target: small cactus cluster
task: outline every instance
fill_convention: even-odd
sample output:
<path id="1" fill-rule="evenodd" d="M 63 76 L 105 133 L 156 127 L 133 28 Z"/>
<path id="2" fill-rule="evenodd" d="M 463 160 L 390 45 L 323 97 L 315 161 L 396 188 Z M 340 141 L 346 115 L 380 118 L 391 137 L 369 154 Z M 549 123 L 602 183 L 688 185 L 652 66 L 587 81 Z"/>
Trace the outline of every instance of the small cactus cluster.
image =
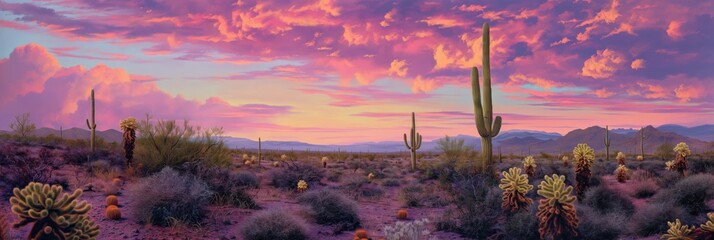
<path id="1" fill-rule="evenodd" d="M 299 182 L 297 184 L 297 190 L 298 192 L 302 192 L 307 191 L 308 187 L 308 183 L 307 182 L 303 180 L 299 180 Z"/>
<path id="2" fill-rule="evenodd" d="M 615 173 L 616 177 L 618 182 L 623 183 L 628 179 L 629 171 L 629 170 L 625 165 L 621 164 L 616 168 Z"/>
<path id="3" fill-rule="evenodd" d="M 368 234 L 366 230 L 362 229 L 357 229 L 354 234 L 354 240 L 367 240 L 368 238 Z"/>
<path id="4" fill-rule="evenodd" d="M 575 237 L 578 235 L 576 230 L 579 224 L 579 220 L 577 216 L 575 207 L 573 203 L 577 198 L 570 195 L 573 189 L 572 186 L 565 187 L 565 176 L 554 174 L 551 176 L 545 176 L 545 179 L 539 184 L 537 193 L 544 198 L 540 199 L 537 216 L 539 220 L 539 234 L 541 239 L 547 239 L 548 236 L 552 236 L 553 239 L 568 239 L 568 237 Z"/>
<path id="5" fill-rule="evenodd" d="M 667 223 L 669 227 L 668 231 L 660 237 L 661 239 L 672 240 L 679 240 L 710 239 L 714 239 L 714 213 L 708 213 L 707 215 L 708 221 L 703 224 L 702 223 L 698 229 L 696 226 L 691 226 L 681 223 L 679 219 L 676 219 L 675 222 L 669 222 Z"/>
<path id="6" fill-rule="evenodd" d="M 536 164 L 533 156 L 527 156 L 524 160 L 523 164 L 526 174 L 530 177 L 534 177 L 535 175 L 535 167 L 537 166 Z"/>
<path id="7" fill-rule="evenodd" d="M 73 194 L 62 193 L 64 189 L 58 185 L 51 185 L 32 182 L 22 189 L 14 188 L 13 195 L 10 199 L 12 212 L 18 216 L 21 220 L 12 226 L 18 228 L 26 225 L 30 223 L 35 223 L 28 235 L 28 239 L 96 239 L 99 234 L 99 228 L 92 219 L 89 218 L 87 214 L 92 207 L 85 201 L 79 202 L 78 199 L 82 194 L 82 189 L 76 189 Z"/>
<path id="8" fill-rule="evenodd" d="M 666 169 L 672 171 L 676 171 L 682 175 L 686 176 L 688 167 L 687 157 L 692 154 L 687 144 L 683 142 L 679 142 L 673 150 L 676 152 L 676 156 L 675 160 L 667 162 L 670 163 L 666 167 Z"/>
<path id="9" fill-rule="evenodd" d="M 502 172 L 502 177 L 500 181 L 499 188 L 503 189 L 503 194 L 501 208 L 506 211 L 513 213 L 521 209 L 527 209 L 532 204 L 532 200 L 526 197 L 527 192 L 531 190 L 534 187 L 528 183 L 528 176 L 525 174 L 521 174 L 521 168 L 512 167 L 507 173 L 506 171 Z"/>
<path id="10" fill-rule="evenodd" d="M 106 217 L 110 220 L 117 220 L 121 219 L 121 211 L 118 206 L 119 206 L 119 202 L 117 196 L 113 195 L 110 195 L 106 197 L 105 202 L 107 206 L 105 210 Z"/>
<path id="11" fill-rule="evenodd" d="M 569 158 L 566 154 L 566 156 L 563 156 L 562 159 L 563 165 L 564 167 L 568 167 L 569 163 Z"/>
<path id="12" fill-rule="evenodd" d="M 576 194 L 581 200 L 589 187 L 591 172 L 590 168 L 593 162 L 595 155 L 593 149 L 586 144 L 579 144 L 574 148 L 573 152 L 575 164 L 576 180 Z"/>
<path id="13" fill-rule="evenodd" d="M 397 219 L 402 220 L 406 220 L 408 217 L 408 211 L 405 209 L 399 209 L 397 213 Z"/>
<path id="14" fill-rule="evenodd" d="M 624 165 L 625 163 L 625 154 L 622 152 L 618 152 L 616 157 L 616 161 L 617 160 L 619 165 Z"/>

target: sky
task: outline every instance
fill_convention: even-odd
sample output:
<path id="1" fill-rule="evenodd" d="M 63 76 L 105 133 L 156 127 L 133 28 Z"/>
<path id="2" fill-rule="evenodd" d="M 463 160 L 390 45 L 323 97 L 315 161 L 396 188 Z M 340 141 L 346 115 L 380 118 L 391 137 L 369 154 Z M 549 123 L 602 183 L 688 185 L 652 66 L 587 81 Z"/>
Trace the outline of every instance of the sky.
<path id="1" fill-rule="evenodd" d="M 428 140 L 461 134 L 476 135 L 470 81 L 470 67 L 482 67 L 482 24 L 491 25 L 491 65 L 494 115 L 503 116 L 503 131 L 519 129 L 564 133 L 574 129 L 607 125 L 611 128 L 638 128 L 644 125 L 678 124 L 692 126 L 714 122 L 714 29 L 714 1 L 691 0 L 673 1 L 608 1 L 566 0 L 502 1 L 325 0 L 195 1 L 152 0 L 120 1 L 76 0 L 0 1 L 0 129 L 8 129 L 15 116 L 27 112 L 39 127 L 86 127 L 84 120 L 90 116 L 89 92 L 95 90 L 97 129 L 118 129 L 120 120 L 127 117 L 185 120 L 204 127 L 223 127 L 226 135 L 256 139 L 340 144 L 379 141 L 398 141 L 411 128 L 411 111 L 416 113 L 417 130 Z"/>

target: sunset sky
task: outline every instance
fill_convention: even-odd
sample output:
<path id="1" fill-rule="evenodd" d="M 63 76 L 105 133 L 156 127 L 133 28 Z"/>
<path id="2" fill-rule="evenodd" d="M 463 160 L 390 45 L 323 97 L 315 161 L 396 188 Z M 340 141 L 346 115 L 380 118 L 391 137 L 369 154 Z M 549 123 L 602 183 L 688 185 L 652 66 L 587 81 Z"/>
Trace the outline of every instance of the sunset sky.
<path id="1" fill-rule="evenodd" d="M 148 113 L 158 119 L 186 119 L 201 126 L 222 126 L 228 136 L 323 143 L 348 143 L 374 141 L 401 141 L 401 134 L 410 131 L 410 112 L 417 112 L 417 128 L 426 140 L 457 134 L 476 135 L 470 86 L 470 67 L 481 65 L 481 26 L 486 22 L 491 25 L 491 61 L 494 89 L 494 113 L 503 117 L 503 130 L 524 129 L 564 133 L 571 130 L 596 125 L 627 128 L 672 123 L 690 126 L 714 122 L 714 1 L 689 0 L 679 1 L 503 1 L 322 0 L 200 1 L 150 0 L 138 1 L 50 0 L 26 2 L 0 0 L 0 129 L 7 129 L 14 116 L 28 111 L 39 127 L 86 127 L 84 122 L 90 113 L 88 98 L 92 87 L 96 92 L 98 130 L 119 129 L 119 120 L 129 116 L 141 117 Z"/>

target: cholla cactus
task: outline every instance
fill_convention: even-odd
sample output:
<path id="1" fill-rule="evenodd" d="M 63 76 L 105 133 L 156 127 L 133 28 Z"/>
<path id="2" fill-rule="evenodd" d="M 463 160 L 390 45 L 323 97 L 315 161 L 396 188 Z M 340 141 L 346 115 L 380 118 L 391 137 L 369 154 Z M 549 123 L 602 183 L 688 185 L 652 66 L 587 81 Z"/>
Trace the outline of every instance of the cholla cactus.
<path id="1" fill-rule="evenodd" d="M 18 228 L 34 222 L 34 225 L 28 235 L 28 239 L 95 239 L 99 233 L 99 228 L 94 221 L 88 218 L 87 214 L 92 207 L 86 201 L 78 202 L 78 198 L 82 195 L 82 190 L 78 189 L 72 194 L 62 193 L 63 189 L 60 185 L 51 185 L 32 182 L 22 189 L 14 188 L 13 195 L 10 199 L 12 212 L 22 219 L 21 221 L 14 224 L 13 227 Z"/>
<path id="2" fill-rule="evenodd" d="M 282 161 L 287 161 L 288 160 L 288 156 L 286 154 L 282 154 L 280 158 L 281 158 Z"/>
<path id="3" fill-rule="evenodd" d="M 691 226 L 681 224 L 680 220 L 676 218 L 675 222 L 669 222 L 667 223 L 669 227 L 667 233 L 662 235 L 659 239 L 674 240 L 694 240 L 694 232 L 695 228 L 694 226 L 690 227 Z"/>
<path id="4" fill-rule="evenodd" d="M 700 225 L 700 228 L 703 230 L 714 234 L 714 213 L 709 213 L 707 214 L 708 220 L 706 223 Z"/>
<path id="5" fill-rule="evenodd" d="M 327 163 L 329 160 L 329 158 L 325 156 L 326 157 L 322 157 L 321 162 L 323 166 L 323 168 L 326 168 Z"/>
<path id="6" fill-rule="evenodd" d="M 618 152 L 616 158 L 618 162 L 618 164 L 623 165 L 625 164 L 625 154 L 622 152 Z"/>
<path id="7" fill-rule="evenodd" d="M 566 154 L 566 156 L 563 156 L 562 159 L 563 165 L 564 167 L 568 167 L 569 163 L 569 158 Z"/>
<path id="8" fill-rule="evenodd" d="M 637 157 L 637 161 L 643 161 L 644 159 L 645 158 L 641 155 L 638 155 Z"/>
<path id="9" fill-rule="evenodd" d="M 137 123 L 136 119 L 134 117 L 130 117 L 120 121 L 120 127 L 123 132 L 123 136 L 125 155 L 126 160 L 127 158 L 127 165 L 131 166 L 132 164 L 134 148 L 135 148 L 136 135 Z"/>
<path id="10" fill-rule="evenodd" d="M 368 177 L 368 180 L 372 180 L 376 177 L 374 173 L 369 173 L 367 177 Z"/>
<path id="11" fill-rule="evenodd" d="M 687 156 L 691 155 L 691 152 L 689 148 L 686 143 L 682 142 L 680 142 L 674 149 L 677 155 L 675 160 L 672 162 L 671 166 L 667 169 L 671 171 L 676 171 L 680 173 L 682 175 L 687 175 L 688 164 L 687 161 Z"/>
<path id="12" fill-rule="evenodd" d="M 503 189 L 503 194 L 501 208 L 512 213 L 522 209 L 527 209 L 532 204 L 532 200 L 524 195 L 533 188 L 533 185 L 528 184 L 528 176 L 525 174 L 521 174 L 521 168 L 512 167 L 507 173 L 506 171 L 502 172 L 502 177 L 500 181 L 499 188 Z"/>
<path id="13" fill-rule="evenodd" d="M 628 179 L 629 169 L 624 165 L 622 164 L 618 166 L 614 173 L 615 173 L 618 182 L 624 183 Z"/>
<path id="14" fill-rule="evenodd" d="M 280 167 L 280 162 L 279 161 L 275 161 L 272 163 L 273 167 Z"/>
<path id="15" fill-rule="evenodd" d="M 576 193 L 579 199 L 583 199 L 585 191 L 589 188 L 591 173 L 590 168 L 593 162 L 594 158 L 594 150 L 586 144 L 579 144 L 574 148 L 573 152 L 575 164 L 576 180 Z"/>
<path id="16" fill-rule="evenodd" d="M 243 154 L 242 157 L 243 160 L 249 160 L 250 158 L 248 154 Z"/>
<path id="17" fill-rule="evenodd" d="M 672 171 L 674 168 L 674 161 L 672 160 L 668 161 L 666 161 L 665 164 L 665 169 L 669 171 Z"/>
<path id="18" fill-rule="evenodd" d="M 533 177 L 535 174 L 535 167 L 537 166 L 533 157 L 534 156 L 527 156 L 524 160 L 523 165 L 526 173 L 529 177 Z"/>
<path id="19" fill-rule="evenodd" d="M 577 198 L 570 195 L 573 189 L 571 186 L 565 187 L 565 177 L 554 174 L 551 176 L 545 176 L 545 180 L 540 183 L 537 192 L 544 199 L 540 199 L 537 216 L 539 220 L 539 233 L 541 239 L 546 239 L 549 235 L 556 239 L 566 239 L 577 236 L 577 229 L 579 222 L 573 202 Z"/>
<path id="20" fill-rule="evenodd" d="M 297 184 L 297 191 L 299 192 L 303 192 L 307 190 L 308 188 L 308 184 L 307 182 L 303 180 L 299 180 L 299 182 Z"/>
<path id="21" fill-rule="evenodd" d="M 418 220 L 411 222 L 405 222 L 401 221 L 397 222 L 394 226 L 385 226 L 382 231 L 383 231 L 384 237 L 385 240 L 434 240 L 437 238 L 431 235 L 431 233 L 428 229 L 428 219 L 424 218 L 425 219 Z"/>

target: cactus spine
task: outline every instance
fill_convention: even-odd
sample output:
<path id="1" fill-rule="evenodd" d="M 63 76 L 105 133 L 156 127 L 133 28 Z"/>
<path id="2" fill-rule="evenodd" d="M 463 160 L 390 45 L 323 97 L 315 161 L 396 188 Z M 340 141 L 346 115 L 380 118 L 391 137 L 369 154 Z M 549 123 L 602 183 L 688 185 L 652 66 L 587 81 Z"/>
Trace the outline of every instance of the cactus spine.
<path id="1" fill-rule="evenodd" d="M 611 140 L 609 136 L 609 126 L 606 125 L 606 134 L 604 140 L 604 142 L 606 150 L 606 160 L 608 163 L 610 158 L 609 149 Z"/>
<path id="2" fill-rule="evenodd" d="M 492 107 L 491 81 L 490 66 L 490 40 L 489 25 L 484 22 L 482 35 L 483 43 L 483 50 L 482 65 L 484 86 L 483 87 L 483 105 L 482 102 L 482 96 L 478 73 L 478 69 L 473 66 L 471 75 L 472 79 L 472 92 L 474 105 L 475 119 L 477 130 L 481 138 L 482 148 L 482 170 L 486 172 L 492 163 L 492 138 L 497 136 L 500 130 L 502 120 L 500 116 L 497 116 L 494 122 Z"/>
<path id="3" fill-rule="evenodd" d="M 415 115 L 413 111 L 412 113 L 412 127 L 410 133 L 410 140 L 408 143 L 406 132 L 403 136 L 404 138 L 404 142 L 407 149 L 410 150 L 411 156 L 411 169 L 414 170 L 416 169 L 416 161 L 417 157 L 416 152 L 421 146 L 422 142 L 422 135 L 420 134 L 416 131 L 415 120 Z"/>
<path id="4" fill-rule="evenodd" d="M 86 119 L 86 123 L 91 132 L 90 144 L 90 148 L 93 153 L 95 150 L 96 127 L 95 116 L 95 106 L 94 93 L 94 89 L 92 89 L 91 92 L 91 125 L 89 119 Z"/>

